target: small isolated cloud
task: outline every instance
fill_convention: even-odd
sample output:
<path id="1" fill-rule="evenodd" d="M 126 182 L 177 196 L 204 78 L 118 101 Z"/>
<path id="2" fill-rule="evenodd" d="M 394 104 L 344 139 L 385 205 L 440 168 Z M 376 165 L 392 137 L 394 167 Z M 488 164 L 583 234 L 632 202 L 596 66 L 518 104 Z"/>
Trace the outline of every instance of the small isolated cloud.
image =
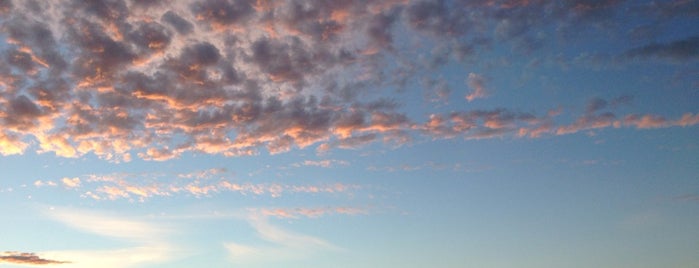
<path id="1" fill-rule="evenodd" d="M 292 219 L 305 217 L 306 218 L 317 218 L 322 216 L 335 214 L 348 215 L 353 215 L 368 214 L 369 212 L 367 209 L 355 207 L 319 207 L 315 208 L 285 208 L 263 209 L 259 210 L 263 215 L 268 216 L 279 218 L 290 218 Z"/>
<path id="2" fill-rule="evenodd" d="M 53 181 L 46 181 L 38 180 L 33 183 L 33 185 L 36 187 L 40 187 L 49 186 L 53 187 L 58 185 Z"/>
<path id="3" fill-rule="evenodd" d="M 312 166 L 325 168 L 329 168 L 335 166 L 345 166 L 349 165 L 349 161 L 340 160 L 331 159 L 327 160 L 317 160 L 319 161 L 308 160 L 302 161 L 304 162 L 294 164 L 293 166 L 297 167 L 304 166 Z"/>
<path id="4" fill-rule="evenodd" d="M 485 86 L 485 78 L 479 74 L 473 73 L 469 73 L 467 80 L 467 84 L 472 90 L 472 92 L 468 94 L 465 98 L 470 102 L 478 98 L 484 98 L 487 94 L 487 90 Z"/>
<path id="5" fill-rule="evenodd" d="M 60 264 L 71 263 L 66 261 L 61 261 L 49 259 L 42 258 L 34 253 L 17 252 L 11 251 L 7 251 L 0 254 L 0 263 L 18 264 L 39 265 L 47 265 Z"/>
<path id="6" fill-rule="evenodd" d="M 81 181 L 79 178 L 75 177 L 73 178 L 65 178 L 61 179 L 62 184 L 67 188 L 77 188 L 81 185 Z"/>

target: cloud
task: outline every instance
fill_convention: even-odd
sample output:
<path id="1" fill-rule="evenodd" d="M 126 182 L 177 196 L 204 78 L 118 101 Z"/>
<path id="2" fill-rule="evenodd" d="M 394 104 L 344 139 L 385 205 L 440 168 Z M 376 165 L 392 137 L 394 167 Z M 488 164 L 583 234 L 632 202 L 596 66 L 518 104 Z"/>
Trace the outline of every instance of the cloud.
<path id="1" fill-rule="evenodd" d="M 546 116 L 528 117 L 513 107 L 455 111 L 441 115 L 439 108 L 426 112 L 435 116 L 422 120 L 400 101 L 385 98 L 415 82 L 425 81 L 429 100 L 446 103 L 451 92 L 448 83 L 434 75 L 441 67 L 492 50 L 495 44 L 522 48 L 528 53 L 546 47 L 546 40 L 578 33 L 576 27 L 586 28 L 618 18 L 623 1 L 403 1 L 294 1 L 278 2 L 233 0 L 143 1 L 95 1 L 85 4 L 63 1 L 0 1 L 0 39 L 7 41 L 0 49 L 0 155 L 17 155 L 29 151 L 73 158 L 91 154 L 112 162 L 130 162 L 132 157 L 161 162 L 190 153 L 217 154 L 230 157 L 253 155 L 264 151 L 274 154 L 316 146 L 316 150 L 353 149 L 373 143 L 399 146 L 421 138 L 493 138 L 507 135 L 537 137 L 552 132 L 570 133 L 604 123 L 604 117 L 588 115 L 562 128 Z M 659 58 L 687 60 L 696 58 L 696 36 L 687 36 L 674 41 L 642 45 L 625 52 L 624 57 L 634 59 Z M 466 82 L 471 91 L 465 96 L 468 102 L 489 95 L 488 74 L 470 73 Z M 696 5 L 676 2 L 656 5 L 664 13 L 690 14 Z M 533 29 L 556 24 L 556 33 L 542 33 Z M 115 196 L 141 194 L 108 190 Z M 478 114 L 487 110 L 497 111 L 492 115 Z M 614 123 L 626 115 L 615 115 Z M 200 194 L 212 193 L 199 187 Z M 644 13 L 643 8 L 628 10 Z"/>
<path id="2" fill-rule="evenodd" d="M 175 247 L 166 241 L 166 235 L 170 232 L 166 227 L 117 215 L 112 215 L 91 211 L 63 208 L 50 208 L 43 212 L 52 219 L 82 232 L 94 234 L 103 237 L 114 238 L 128 244 L 137 244 L 133 247 L 110 249 L 87 249 L 48 251 L 42 252 L 41 255 L 56 259 L 69 259 L 71 263 L 65 263 L 62 267 L 78 268 L 97 267 L 137 267 L 146 264 L 152 264 L 165 262 L 174 259 Z"/>
<path id="3" fill-rule="evenodd" d="M 467 80 L 468 85 L 473 91 L 466 96 L 465 98 L 470 102 L 477 98 L 482 98 L 487 95 L 487 91 L 485 87 L 485 78 L 478 74 L 473 73 L 469 73 Z"/>
<path id="4" fill-rule="evenodd" d="M 77 188 L 80 186 L 81 182 L 79 178 L 75 177 L 76 178 L 65 178 L 61 179 L 61 181 L 66 188 Z"/>
<path id="5" fill-rule="evenodd" d="M 92 249 L 47 251 L 42 253 L 48 256 L 53 256 L 63 258 L 70 258 L 73 262 L 61 265 L 60 267 L 71 268 L 79 268 L 102 267 L 109 268 L 132 267 L 143 267 L 143 265 L 149 265 L 165 263 L 174 259 L 173 249 L 167 245 L 143 245 L 134 247 L 114 249 L 96 250 Z"/>
<path id="6" fill-rule="evenodd" d="M 162 21 L 172 26 L 179 34 L 186 35 L 192 32 L 194 28 L 193 24 L 175 13 L 171 10 L 165 13 L 161 18 Z"/>
<path id="7" fill-rule="evenodd" d="M 53 208 L 44 212 L 53 219 L 66 225 L 82 231 L 108 237 L 144 242 L 152 242 L 159 241 L 163 235 L 168 231 L 161 226 L 155 226 L 141 221 L 125 219 L 117 216 L 88 211 L 79 210 L 64 208 Z"/>
<path id="8" fill-rule="evenodd" d="M 57 183 L 52 181 L 47 181 L 37 180 L 32 184 L 37 187 L 50 186 L 57 186 Z"/>
<path id="9" fill-rule="evenodd" d="M 652 15 L 652 16 L 669 18 L 676 17 L 686 16 L 690 17 L 699 15 L 699 3 L 692 1 L 676 0 L 671 1 L 655 2 L 650 2 L 646 4 L 636 7 L 636 9 L 645 14 Z"/>
<path id="10" fill-rule="evenodd" d="M 47 265 L 60 264 L 71 263 L 67 261 L 60 261 L 49 259 L 45 259 L 38 256 L 34 253 L 16 252 L 10 252 L 6 251 L 0 255 L 0 263 L 20 264 L 37 265 Z"/>
<path id="11" fill-rule="evenodd" d="M 257 246 L 249 245 L 233 242 L 227 242 L 223 244 L 226 249 L 232 262 L 237 264 L 270 263 L 309 258 L 321 252 L 342 250 L 339 247 L 319 238 L 307 235 L 292 232 L 272 224 L 264 213 L 252 212 L 245 218 L 248 222 L 255 230 L 259 238 L 271 244 L 271 246 Z"/>
<path id="12" fill-rule="evenodd" d="M 322 216 L 335 214 L 350 215 L 361 215 L 369 213 L 367 209 L 354 207 L 322 207 L 320 208 L 285 208 L 263 209 L 259 211 L 262 215 L 279 218 L 298 218 L 302 217 L 311 218 L 317 218 Z"/>
<path id="13" fill-rule="evenodd" d="M 342 160 L 329 159 L 327 160 L 320 160 L 318 161 L 306 160 L 300 163 L 296 163 L 292 165 L 298 167 L 303 166 L 314 166 L 318 167 L 329 168 L 336 165 L 345 166 L 349 165 L 349 162 Z"/>
<path id="14" fill-rule="evenodd" d="M 668 59 L 676 61 L 687 61 L 699 58 L 699 36 L 690 36 L 685 39 L 677 40 L 665 43 L 654 43 L 628 50 L 624 55 L 628 58 L 655 58 Z"/>
<path id="15" fill-rule="evenodd" d="M 184 173 L 165 174 L 155 173 L 131 174 L 127 173 L 105 174 L 91 174 L 78 177 L 60 179 L 60 184 L 64 185 L 66 189 L 80 189 L 80 196 L 96 200 L 123 200 L 143 202 L 156 197 L 171 197 L 186 196 L 200 198 L 228 194 L 239 194 L 245 196 L 265 196 L 277 198 L 287 195 L 304 194 L 349 194 L 363 187 L 358 185 L 339 183 L 301 184 L 294 184 L 270 182 L 248 182 L 240 181 L 234 177 L 232 173 L 223 169 L 209 169 Z M 297 164 L 302 165 L 316 166 L 345 165 L 347 162 L 336 160 L 321 161 L 309 161 Z M 34 182 L 34 187 L 55 186 L 59 184 L 55 181 L 47 180 L 38 180 Z"/>
<path id="16" fill-rule="evenodd" d="M 628 114 L 620 117 L 610 109 L 629 102 L 632 98 L 628 96 L 622 96 L 608 100 L 594 98 L 589 101 L 583 114 L 577 116 L 572 123 L 561 123 L 554 120 L 561 112 L 557 110 L 553 110 L 544 115 L 537 115 L 529 113 L 516 112 L 503 108 L 488 110 L 474 110 L 466 112 L 454 112 L 447 114 L 431 114 L 425 123 L 412 125 L 412 128 L 436 139 L 448 139 L 458 137 L 469 139 L 479 139 L 501 137 L 505 136 L 538 138 L 547 134 L 564 135 L 578 133 L 582 131 L 610 128 L 632 127 L 638 129 L 666 128 L 679 126 L 684 127 L 693 126 L 699 124 L 698 116 L 687 112 L 677 119 L 668 119 L 661 115 L 649 114 L 640 115 L 636 114 Z"/>

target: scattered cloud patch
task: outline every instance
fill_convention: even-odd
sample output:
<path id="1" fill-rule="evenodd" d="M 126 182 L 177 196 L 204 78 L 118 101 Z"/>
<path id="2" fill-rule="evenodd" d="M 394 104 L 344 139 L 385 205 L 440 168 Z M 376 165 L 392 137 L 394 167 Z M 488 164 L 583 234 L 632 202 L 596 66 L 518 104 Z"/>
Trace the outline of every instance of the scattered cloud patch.
<path id="1" fill-rule="evenodd" d="M 123 200 L 143 202 L 156 197 L 167 197 L 186 196 L 199 198 L 231 193 L 235 193 L 245 196 L 266 196 L 274 198 L 295 194 L 349 194 L 363 188 L 359 185 L 339 183 L 315 184 L 293 184 L 274 182 L 249 182 L 241 181 L 235 177 L 233 173 L 221 168 L 214 168 L 205 170 L 174 174 L 152 173 L 140 173 L 91 174 L 78 177 L 61 179 L 57 182 L 50 180 L 38 180 L 33 183 L 34 187 L 56 186 L 60 183 L 67 189 L 80 189 L 81 197 L 97 200 Z M 328 167 L 332 165 L 344 165 L 349 163 L 337 160 L 326 162 L 304 162 L 297 165 Z"/>

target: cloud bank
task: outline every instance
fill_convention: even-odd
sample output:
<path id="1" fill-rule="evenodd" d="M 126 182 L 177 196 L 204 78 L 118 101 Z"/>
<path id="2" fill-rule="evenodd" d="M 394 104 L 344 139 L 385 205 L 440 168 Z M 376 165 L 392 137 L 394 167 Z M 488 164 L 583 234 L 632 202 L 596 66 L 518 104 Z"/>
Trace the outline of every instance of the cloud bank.
<path id="1" fill-rule="evenodd" d="M 660 115 L 635 115 L 585 114 L 573 123 L 561 123 L 546 115 L 523 114 L 504 107 L 487 110 L 462 110 L 447 114 L 434 113 L 426 119 L 407 115 L 398 104 L 385 97 L 392 90 L 420 80 L 419 75 L 451 62 L 463 60 L 500 42 L 511 45 L 515 51 L 530 52 L 542 48 L 542 38 L 530 29 L 551 24 L 560 25 L 559 32 L 574 33 L 576 25 L 602 24 L 614 17 L 623 5 L 632 5 L 630 12 L 668 19 L 673 15 L 696 16 L 677 6 L 694 6 L 682 1 L 656 9 L 617 0 L 595 1 L 362 1 L 258 1 L 236 0 L 148 1 L 107 0 L 86 2 L 65 0 L 59 1 L 0 1 L 0 93 L 0 155 L 20 154 L 29 151 L 76 158 L 90 153 L 110 161 L 129 161 L 134 157 L 161 162 L 191 152 L 239 157 L 266 151 L 273 154 L 314 146 L 320 153 L 336 148 L 354 148 L 375 142 L 401 145 L 419 138 L 491 138 L 505 135 L 535 137 L 547 134 L 568 134 L 591 128 L 618 127 L 648 128 L 695 125 L 697 115 L 690 111 L 679 119 L 666 119 Z M 677 61 L 696 61 L 696 35 L 683 39 L 628 48 L 621 58 L 636 59 L 668 58 Z M 469 102 L 488 95 L 483 75 L 471 73 L 466 80 L 471 91 L 465 95 Z M 417 35 L 432 52 L 429 59 L 415 59 L 418 49 L 406 44 L 405 38 Z M 446 100 L 452 89 L 435 83 L 435 97 Z"/>

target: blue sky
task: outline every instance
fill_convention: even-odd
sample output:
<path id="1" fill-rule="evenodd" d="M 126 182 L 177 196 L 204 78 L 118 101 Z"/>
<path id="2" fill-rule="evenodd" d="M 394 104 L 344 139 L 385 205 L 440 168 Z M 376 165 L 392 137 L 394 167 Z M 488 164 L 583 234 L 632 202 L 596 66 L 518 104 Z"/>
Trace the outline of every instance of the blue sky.
<path id="1" fill-rule="evenodd" d="M 264 1 L 229 0 L 195 1 L 0 1 L 0 232 L 0 267 L 608 267 L 699 267 L 699 88 L 699 1 L 572 0 L 568 1 L 508 0 Z"/>

